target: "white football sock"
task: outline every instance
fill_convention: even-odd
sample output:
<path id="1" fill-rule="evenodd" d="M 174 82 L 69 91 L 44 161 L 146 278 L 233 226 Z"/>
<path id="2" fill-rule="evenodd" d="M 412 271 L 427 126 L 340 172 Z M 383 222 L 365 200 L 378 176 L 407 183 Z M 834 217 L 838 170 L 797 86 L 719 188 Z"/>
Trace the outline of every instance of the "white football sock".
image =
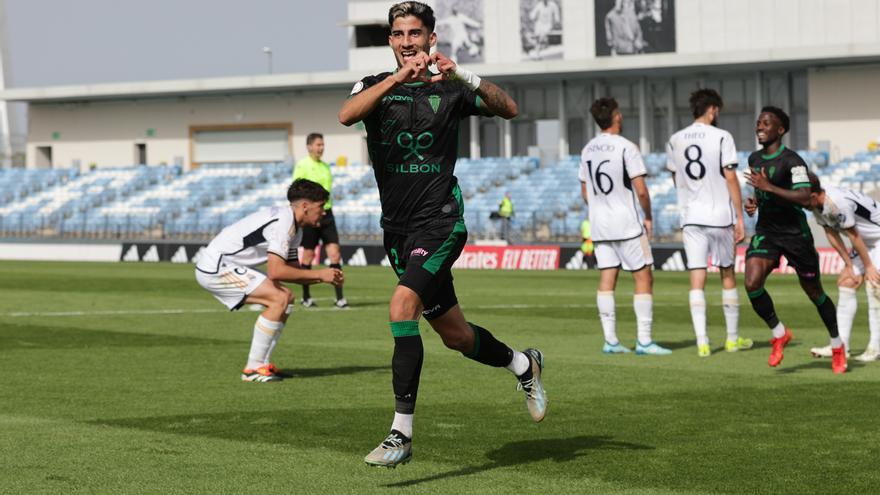
<path id="1" fill-rule="evenodd" d="M 880 348 L 880 287 L 875 287 L 868 283 L 867 282 L 866 287 L 868 306 L 868 311 L 870 335 L 870 345 L 876 349 Z"/>
<path id="2" fill-rule="evenodd" d="M 842 340 L 839 335 L 838 337 L 833 337 L 830 339 L 830 343 L 832 348 L 836 348 L 840 347 L 844 345 L 843 340 Z"/>
<path id="3" fill-rule="evenodd" d="M 616 325 L 615 300 L 613 291 L 597 291 L 597 303 L 601 325 L 603 330 L 605 341 L 612 345 L 618 344 L 619 340 L 616 334 Z"/>
<path id="4" fill-rule="evenodd" d="M 633 299 L 633 306 L 636 317 L 638 342 L 644 346 L 652 343 L 652 328 L 653 306 L 653 299 L 651 294 L 634 294 Z"/>
<path id="5" fill-rule="evenodd" d="M 836 308 L 836 316 L 840 338 L 848 350 L 850 346 L 850 338 L 854 319 L 857 312 L 858 303 L 856 289 L 845 287 L 838 287 L 838 300 Z"/>
<path id="6" fill-rule="evenodd" d="M 282 323 L 282 327 L 277 330 L 271 342 L 263 361 L 264 365 L 267 365 L 271 363 L 271 357 L 272 353 L 277 345 L 283 331 L 283 327 L 284 323 Z"/>
<path id="7" fill-rule="evenodd" d="M 412 440 L 413 430 L 413 414 L 403 414 L 395 412 L 394 419 L 391 428 L 400 432 Z"/>
<path id="8" fill-rule="evenodd" d="M 784 336 L 785 334 L 785 329 L 784 325 L 780 322 L 771 330 L 774 338 L 780 338 Z"/>
<path id="9" fill-rule="evenodd" d="M 282 322 L 271 321 L 265 318 L 261 314 L 258 318 L 254 326 L 253 336 L 246 369 L 256 369 L 264 365 L 264 361 L 272 345 L 272 342 L 276 334 L 284 325 Z"/>
<path id="10" fill-rule="evenodd" d="M 521 352 L 512 349 L 513 353 L 513 357 L 511 361 L 507 366 L 507 369 L 511 371 L 514 375 L 519 376 L 526 372 L 529 368 L 531 361 L 528 356 Z"/>
<path id="11" fill-rule="evenodd" d="M 737 288 L 731 289 L 722 289 L 722 305 L 726 323 L 727 340 L 735 342 L 738 340 L 739 301 Z"/>
<path id="12" fill-rule="evenodd" d="M 703 290 L 691 290 L 689 293 L 689 304 L 694 330 L 698 345 L 708 344 L 709 341 L 706 330 L 706 308 L 705 295 Z"/>

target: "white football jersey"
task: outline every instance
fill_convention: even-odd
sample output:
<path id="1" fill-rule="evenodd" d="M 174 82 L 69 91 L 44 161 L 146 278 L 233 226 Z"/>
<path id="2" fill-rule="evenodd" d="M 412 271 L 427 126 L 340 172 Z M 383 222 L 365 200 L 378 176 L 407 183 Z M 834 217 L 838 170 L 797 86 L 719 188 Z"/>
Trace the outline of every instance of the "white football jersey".
<path id="1" fill-rule="evenodd" d="M 737 167 L 737 158 L 734 140 L 729 132 L 710 125 L 695 123 L 672 135 L 667 145 L 667 170 L 674 172 L 678 196 L 678 203 L 681 211 L 680 222 L 682 227 L 690 225 L 696 226 L 725 227 L 733 225 L 736 218 L 723 169 Z"/>
<path id="2" fill-rule="evenodd" d="M 870 249 L 880 241 L 880 206 L 871 198 L 859 192 L 836 187 L 825 187 L 825 201 L 821 210 L 813 210 L 817 223 L 838 231 L 855 227 L 859 235 Z"/>
<path id="3" fill-rule="evenodd" d="M 618 241 L 636 238 L 643 233 L 642 216 L 641 207 L 631 183 L 631 179 L 646 175 L 646 169 L 641 155 L 636 145 L 621 136 L 607 133 L 602 133 L 587 144 L 582 151 L 579 180 L 586 184 L 589 203 L 589 217 L 593 241 Z"/>
<path id="4" fill-rule="evenodd" d="M 277 255 L 287 261 L 298 261 L 297 250 L 302 240 L 302 230 L 296 228 L 292 208 L 288 205 L 283 206 L 275 206 L 260 210 L 226 227 L 210 242 L 203 252 L 197 264 L 197 270 L 211 274 L 217 273 L 224 262 L 247 267 L 253 267 L 266 262 L 269 252 Z"/>

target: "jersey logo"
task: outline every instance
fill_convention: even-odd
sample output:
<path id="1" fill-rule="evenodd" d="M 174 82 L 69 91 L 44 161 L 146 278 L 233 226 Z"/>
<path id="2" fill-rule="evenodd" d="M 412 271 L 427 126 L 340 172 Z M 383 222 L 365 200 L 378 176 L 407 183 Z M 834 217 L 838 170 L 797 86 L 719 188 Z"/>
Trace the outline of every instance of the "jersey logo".
<path id="1" fill-rule="evenodd" d="M 437 95 L 429 95 L 428 98 L 431 107 L 434 113 L 436 114 L 439 108 L 441 100 L 441 97 Z"/>
<path id="2" fill-rule="evenodd" d="M 809 182 L 808 172 L 806 167 L 802 166 L 799 166 L 791 168 L 792 180 L 793 183 L 800 183 Z"/>
<path id="3" fill-rule="evenodd" d="M 764 235 L 755 235 L 752 240 L 751 244 L 753 249 L 757 249 L 758 248 L 765 237 Z"/>
<path id="4" fill-rule="evenodd" d="M 403 160 L 407 160 L 414 156 L 419 160 L 425 160 L 424 156 L 418 152 L 430 148 L 434 141 L 433 134 L 428 131 L 422 133 L 415 137 L 410 133 L 405 131 L 398 134 L 396 140 L 397 144 L 402 148 L 409 150 L 409 152 L 403 158 Z"/>
<path id="5" fill-rule="evenodd" d="M 364 86 L 364 85 L 363 81 L 360 81 L 356 82 L 351 91 L 350 95 L 354 95 L 358 93 L 363 90 Z"/>

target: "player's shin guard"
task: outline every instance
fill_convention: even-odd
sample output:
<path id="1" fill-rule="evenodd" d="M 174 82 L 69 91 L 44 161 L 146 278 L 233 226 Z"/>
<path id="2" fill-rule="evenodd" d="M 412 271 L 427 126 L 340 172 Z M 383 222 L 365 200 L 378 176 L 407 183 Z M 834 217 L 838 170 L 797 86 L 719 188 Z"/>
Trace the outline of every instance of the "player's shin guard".
<path id="1" fill-rule="evenodd" d="M 392 383 L 396 401 L 395 406 L 395 412 L 402 414 L 413 414 L 415 406 L 424 354 L 422 341 L 417 320 L 408 320 L 389 323 L 395 343 L 392 361 Z"/>
<path id="2" fill-rule="evenodd" d="M 857 312 L 858 304 L 856 289 L 845 287 L 838 287 L 839 295 L 837 307 L 837 321 L 840 337 L 845 347 L 849 350 L 851 332 L 854 319 Z"/>
<path id="3" fill-rule="evenodd" d="M 722 289 L 722 305 L 726 323 L 726 327 L 727 339 L 736 343 L 738 336 L 739 304 L 738 292 L 736 288 L 731 289 Z"/>
<path id="4" fill-rule="evenodd" d="M 870 345 L 876 348 L 880 348 L 880 287 L 872 285 L 869 281 L 866 285 L 868 308 L 868 321 L 870 333 Z"/>
<path id="5" fill-rule="evenodd" d="M 825 325 L 830 337 L 834 339 L 839 337 L 835 306 L 832 300 L 823 293 L 814 303 L 818 310 L 819 314 Z"/>
<path id="6" fill-rule="evenodd" d="M 704 290 L 691 290 L 689 293 L 689 303 L 693 326 L 698 345 L 703 345 L 709 342 L 706 329 L 706 304 Z"/>
<path id="7" fill-rule="evenodd" d="M 335 290 L 336 299 L 339 300 L 343 298 L 343 289 L 341 285 L 339 286 L 334 286 Z M 341 271 L 343 266 L 339 263 L 334 263 L 329 265 L 330 268 L 334 268 L 339 270 Z"/>
<path id="8" fill-rule="evenodd" d="M 302 298 L 304 302 L 311 298 L 310 293 L 310 284 L 303 284 L 302 289 Z M 312 265 L 301 264 L 300 268 L 304 270 L 310 270 Z"/>
<path id="9" fill-rule="evenodd" d="M 506 367 L 513 359 L 513 351 L 507 346 L 498 340 L 487 330 L 475 324 L 468 322 L 474 333 L 474 343 L 472 352 L 463 354 L 468 358 L 481 363 L 494 367 Z"/>
<path id="10" fill-rule="evenodd" d="M 772 299 L 763 287 L 748 293 L 751 304 L 756 314 L 764 320 L 770 329 L 773 329 L 779 325 L 779 320 L 776 314 Z"/>

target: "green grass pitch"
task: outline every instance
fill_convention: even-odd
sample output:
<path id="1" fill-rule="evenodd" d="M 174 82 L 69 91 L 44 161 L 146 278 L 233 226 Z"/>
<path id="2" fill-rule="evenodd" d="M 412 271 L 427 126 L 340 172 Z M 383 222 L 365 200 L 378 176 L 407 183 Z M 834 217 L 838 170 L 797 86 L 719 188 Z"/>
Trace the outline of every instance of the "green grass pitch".
<path id="1" fill-rule="evenodd" d="M 779 369 L 767 367 L 769 331 L 752 311 L 741 287 L 741 333 L 756 340 L 756 349 L 731 355 L 720 350 L 724 336 L 719 281 L 713 276 L 707 289 L 712 357 L 697 357 L 687 303 L 687 273 L 656 273 L 654 315 L 656 340 L 675 349 L 669 357 L 604 356 L 595 300 L 597 272 L 519 272 L 457 271 L 457 291 L 466 315 L 515 348 L 539 347 L 546 353 L 545 383 L 550 401 L 548 416 L 540 425 L 531 422 L 513 377 L 506 371 L 483 367 L 446 348 L 423 321 L 426 354 L 416 418 L 413 462 L 393 470 L 366 467 L 361 460 L 386 434 L 393 414 L 390 365 L 392 342 L 387 324 L 387 301 L 395 282 L 388 268 L 348 268 L 346 289 L 352 310 L 331 310 L 332 289 L 323 285 L 312 290 L 322 306 L 314 310 L 295 309 L 275 354 L 275 363 L 297 376 L 276 384 L 243 383 L 239 379 L 257 312 L 228 313 L 194 282 L 192 265 L 2 262 L 0 287 L 0 493 L 533 493 L 739 494 L 874 493 L 880 481 L 880 363 L 864 365 L 852 361 L 846 376 L 832 375 L 829 361 L 810 358 L 809 347 L 828 343 L 817 313 L 791 276 L 772 276 L 768 285 L 782 319 L 796 335 Z M 635 336 L 630 280 L 624 275 L 617 293 L 618 331 L 624 343 L 632 346 Z M 859 354 L 868 341 L 863 291 L 852 347 Z M 826 277 L 826 289 L 836 299 L 833 278 Z"/>

